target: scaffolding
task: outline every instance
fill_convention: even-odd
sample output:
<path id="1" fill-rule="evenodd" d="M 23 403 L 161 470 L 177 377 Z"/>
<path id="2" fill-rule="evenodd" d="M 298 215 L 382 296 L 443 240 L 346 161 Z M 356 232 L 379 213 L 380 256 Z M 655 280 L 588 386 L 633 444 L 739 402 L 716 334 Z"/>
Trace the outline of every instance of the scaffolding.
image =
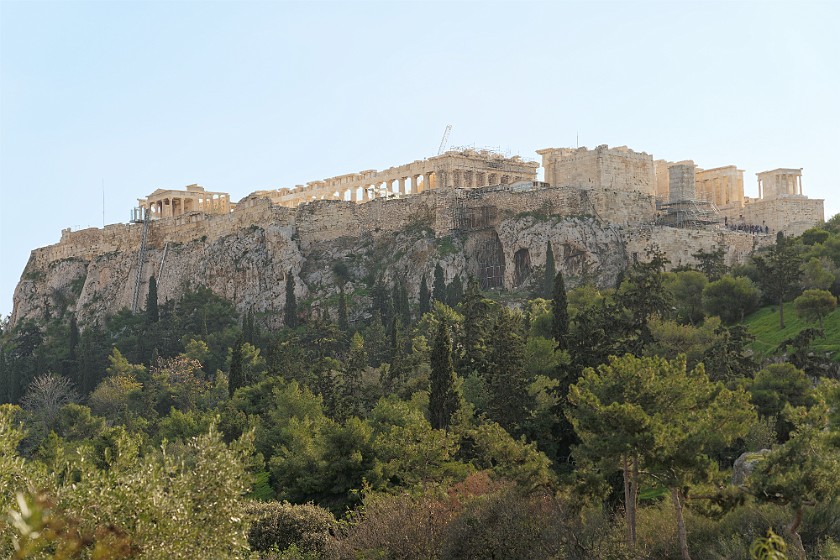
<path id="1" fill-rule="evenodd" d="M 722 215 L 716 205 L 711 201 L 692 199 L 664 204 L 657 202 L 658 217 L 655 224 L 681 228 L 703 228 L 722 224 L 724 220 Z"/>

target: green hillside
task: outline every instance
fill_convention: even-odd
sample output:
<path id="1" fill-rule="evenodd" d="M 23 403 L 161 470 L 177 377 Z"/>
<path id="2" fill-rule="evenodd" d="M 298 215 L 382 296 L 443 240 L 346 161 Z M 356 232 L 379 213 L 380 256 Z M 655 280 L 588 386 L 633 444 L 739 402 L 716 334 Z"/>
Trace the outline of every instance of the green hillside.
<path id="1" fill-rule="evenodd" d="M 773 306 L 765 307 L 745 319 L 744 323 L 752 334 L 756 337 L 753 348 L 758 355 L 763 356 L 771 354 L 783 340 L 790 338 L 804 328 L 817 326 L 817 323 L 808 323 L 797 316 L 794 310 L 793 302 L 787 302 L 785 306 L 785 329 L 779 329 L 779 317 L 777 308 Z M 825 338 L 814 341 L 813 348 L 819 351 L 833 352 L 834 359 L 840 361 L 840 308 L 827 317 L 824 322 Z"/>

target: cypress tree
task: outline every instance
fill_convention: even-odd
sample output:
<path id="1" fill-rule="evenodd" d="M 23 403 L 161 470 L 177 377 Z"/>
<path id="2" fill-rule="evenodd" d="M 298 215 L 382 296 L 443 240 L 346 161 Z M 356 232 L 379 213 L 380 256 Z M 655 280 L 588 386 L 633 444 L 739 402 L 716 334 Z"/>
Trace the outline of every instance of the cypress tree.
<path id="1" fill-rule="evenodd" d="M 451 355 L 452 348 L 447 323 L 440 317 L 430 359 L 431 370 L 429 403 L 430 421 L 433 428 L 438 429 L 448 429 L 452 416 L 458 408 L 458 398 L 455 386 L 456 378 Z"/>
<path id="2" fill-rule="evenodd" d="M 475 371 L 483 374 L 487 369 L 486 359 L 487 347 L 486 343 L 489 308 L 481 293 L 478 283 L 474 277 L 470 277 L 467 286 L 462 303 L 462 313 L 464 317 L 463 328 L 463 341 L 461 345 L 463 352 L 459 365 L 459 372 L 462 377 L 466 377 L 470 372 Z"/>
<path id="3" fill-rule="evenodd" d="M 530 399 L 528 388 L 529 381 L 525 366 L 525 343 L 521 333 L 521 322 L 518 313 L 502 306 L 493 327 L 491 338 L 493 342 L 488 352 L 488 367 L 485 375 L 490 396 L 488 411 L 490 417 L 511 433 L 521 432 L 525 420 L 528 414 Z"/>
<path id="4" fill-rule="evenodd" d="M 443 270 L 439 263 L 435 265 L 434 273 L 434 277 L 432 293 L 432 298 L 437 301 L 445 303 L 446 299 L 446 284 Z"/>
<path id="5" fill-rule="evenodd" d="M 0 403 L 4 403 L 11 402 L 11 370 L 7 367 L 5 350 L 0 344 Z"/>
<path id="6" fill-rule="evenodd" d="M 341 331 L 345 332 L 349 329 L 347 310 L 346 294 L 342 285 L 340 285 L 339 288 L 338 313 L 338 326 Z"/>
<path id="7" fill-rule="evenodd" d="M 149 287 L 146 300 L 146 318 L 148 323 L 157 323 L 159 320 L 157 284 L 155 277 L 151 276 L 149 280 Z"/>
<path id="8" fill-rule="evenodd" d="M 253 345 L 255 344 L 255 329 L 253 313 L 251 310 L 248 310 L 243 318 L 242 333 L 243 340 Z"/>
<path id="9" fill-rule="evenodd" d="M 546 261 L 543 281 L 542 292 L 541 296 L 546 299 L 551 297 L 554 292 L 554 283 L 556 272 L 555 260 L 551 241 L 549 240 L 547 245 L 546 254 Z"/>
<path id="10" fill-rule="evenodd" d="M 569 321 L 567 297 L 562 271 L 558 271 L 553 283 L 552 310 L 552 336 L 557 344 L 557 348 L 563 350 L 568 349 L 568 339 Z"/>
<path id="11" fill-rule="evenodd" d="M 454 278 L 447 288 L 447 305 L 453 308 L 457 306 L 463 299 L 463 285 L 460 274 L 456 274 Z"/>
<path id="12" fill-rule="evenodd" d="M 425 313 L 428 313 L 431 309 L 431 295 L 428 287 L 426 275 L 424 274 L 421 281 L 419 292 L 419 314 L 421 318 Z"/>
<path id="13" fill-rule="evenodd" d="M 399 281 L 399 305 L 402 324 L 406 327 L 410 326 L 411 322 L 411 309 L 407 291 L 404 281 Z"/>
<path id="14" fill-rule="evenodd" d="M 243 364 L 243 351 L 242 353 L 243 340 L 242 336 L 239 336 L 232 350 L 228 384 L 229 396 L 233 396 L 235 390 L 245 385 L 247 381 L 244 379 Z"/>
<path id="15" fill-rule="evenodd" d="M 297 307 L 295 292 L 295 282 L 294 277 L 291 271 L 289 271 L 286 276 L 286 288 L 284 314 L 284 322 L 287 328 L 295 328 L 298 326 Z"/>

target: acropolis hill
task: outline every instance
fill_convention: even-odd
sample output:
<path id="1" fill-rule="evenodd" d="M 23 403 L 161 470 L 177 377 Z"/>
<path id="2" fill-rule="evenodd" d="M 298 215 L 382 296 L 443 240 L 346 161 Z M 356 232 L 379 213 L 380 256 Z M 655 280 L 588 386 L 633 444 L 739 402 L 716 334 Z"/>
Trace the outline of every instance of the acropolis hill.
<path id="1" fill-rule="evenodd" d="M 139 201 L 131 223 L 74 231 L 64 230 L 58 244 L 34 250 L 15 292 L 12 322 L 45 317 L 49 309 L 67 301 L 82 325 L 125 307 L 136 309 L 145 299 L 150 276 L 156 276 L 160 301 L 177 298 L 189 285 L 204 285 L 234 302 L 240 311 L 253 311 L 269 325 L 280 320 L 285 299 L 285 274 L 296 275 L 296 294 L 314 315 L 327 307 L 337 288 L 331 273 L 333 264 L 344 261 L 350 272 L 351 316 L 363 313 L 370 282 L 403 280 L 415 299 L 422 275 L 430 279 L 436 262 L 444 267 L 447 281 L 472 274 L 487 288 L 527 292 L 536 269 L 544 266 L 547 242 L 551 240 L 556 260 L 571 287 L 587 279 L 609 287 L 632 259 L 642 259 L 653 246 L 666 254 L 673 266 L 693 263 L 696 251 L 724 247 L 729 264 L 746 259 L 756 248 L 773 242 L 778 231 L 796 235 L 823 221 L 823 201 L 803 196 L 801 169 L 779 169 L 758 173 L 759 197 L 744 197 L 744 172 L 733 165 L 701 170 L 691 161 L 669 162 L 626 148 L 601 146 L 594 148 L 550 148 L 539 150 L 545 182 L 537 182 L 538 163 L 487 151 L 457 150 L 379 171 L 369 170 L 338 176 L 287 189 L 256 191 L 234 204 L 226 193 L 210 192 L 194 184 L 181 190 L 159 189 Z"/>

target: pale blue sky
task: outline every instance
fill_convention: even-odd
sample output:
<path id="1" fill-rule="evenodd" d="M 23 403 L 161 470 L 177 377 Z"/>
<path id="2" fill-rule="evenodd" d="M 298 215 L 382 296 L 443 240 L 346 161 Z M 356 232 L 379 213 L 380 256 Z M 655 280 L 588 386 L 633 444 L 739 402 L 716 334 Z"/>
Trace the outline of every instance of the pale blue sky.
<path id="1" fill-rule="evenodd" d="M 11 312 L 13 290 L 33 248 L 57 242 L 64 227 L 102 226 L 102 181 L 105 185 L 105 222 L 124 222 L 137 199 L 160 187 L 177 188 L 192 183 L 230 193 L 235 201 L 256 189 L 289 186 L 344 173 L 405 163 L 435 154 L 446 124 L 454 124 L 450 145 L 493 146 L 537 160 L 536 148 L 580 145 L 626 145 L 668 160 L 692 159 L 705 168 L 734 164 L 745 170 L 746 194 L 756 196 L 755 172 L 781 167 L 802 167 L 805 195 L 826 199 L 826 217 L 840 211 L 840 180 L 836 173 L 840 126 L 840 2 L 696 2 L 494 2 L 13 2 L 0 0 L 0 189 L 0 315 Z"/>

